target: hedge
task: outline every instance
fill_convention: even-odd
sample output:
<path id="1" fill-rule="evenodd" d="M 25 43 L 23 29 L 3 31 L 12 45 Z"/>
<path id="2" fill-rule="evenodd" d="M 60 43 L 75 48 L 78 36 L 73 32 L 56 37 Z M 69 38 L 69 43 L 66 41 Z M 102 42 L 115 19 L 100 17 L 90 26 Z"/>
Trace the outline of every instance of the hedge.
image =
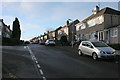
<path id="1" fill-rule="evenodd" d="M 118 44 L 113 43 L 109 43 L 108 45 L 116 50 L 120 50 L 120 43 Z"/>

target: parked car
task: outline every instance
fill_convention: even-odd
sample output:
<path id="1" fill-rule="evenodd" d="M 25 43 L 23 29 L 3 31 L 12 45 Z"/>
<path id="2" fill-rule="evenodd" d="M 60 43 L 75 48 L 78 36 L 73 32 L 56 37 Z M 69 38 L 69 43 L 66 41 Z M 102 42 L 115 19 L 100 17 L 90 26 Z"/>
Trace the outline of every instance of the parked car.
<path id="1" fill-rule="evenodd" d="M 45 45 L 54 45 L 55 47 L 55 41 L 53 40 L 47 40 L 45 43 Z"/>
<path id="2" fill-rule="evenodd" d="M 87 55 L 92 56 L 93 59 L 95 60 L 99 58 L 114 58 L 115 56 L 115 50 L 107 45 L 106 43 L 99 41 L 82 41 L 78 48 L 79 52 L 79 55 L 83 55 L 83 54 Z"/>
<path id="3" fill-rule="evenodd" d="M 45 41 L 44 40 L 40 40 L 39 43 L 40 45 L 44 45 L 45 43 Z"/>
<path id="4" fill-rule="evenodd" d="M 38 44 L 39 43 L 38 39 L 37 41 L 32 41 L 32 44 Z"/>

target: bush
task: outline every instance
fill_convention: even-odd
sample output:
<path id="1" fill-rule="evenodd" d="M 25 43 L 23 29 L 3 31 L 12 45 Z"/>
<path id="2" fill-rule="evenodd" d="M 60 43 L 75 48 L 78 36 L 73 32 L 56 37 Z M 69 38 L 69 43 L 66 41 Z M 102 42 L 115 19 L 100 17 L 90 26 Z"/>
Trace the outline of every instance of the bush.
<path id="1" fill-rule="evenodd" d="M 30 42 L 29 41 L 25 41 L 25 44 L 29 44 Z"/>
<path id="2" fill-rule="evenodd" d="M 120 42 L 119 44 L 115 44 L 112 43 L 108 44 L 108 45 L 116 50 L 120 50 Z"/>

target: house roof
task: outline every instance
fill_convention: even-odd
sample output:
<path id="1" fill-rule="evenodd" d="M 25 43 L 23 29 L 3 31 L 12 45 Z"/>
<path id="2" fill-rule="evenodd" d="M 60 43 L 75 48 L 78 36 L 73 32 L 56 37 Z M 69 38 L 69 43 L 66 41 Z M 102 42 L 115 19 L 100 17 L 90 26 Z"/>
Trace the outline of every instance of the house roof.
<path id="1" fill-rule="evenodd" d="M 87 18 L 82 21 L 83 22 L 85 22 L 90 19 L 95 18 L 93 17 L 99 16 L 103 14 L 107 14 L 120 15 L 120 11 L 107 7 L 105 8 L 104 8 L 97 12 L 97 14 L 93 14 Z"/>
<path id="2" fill-rule="evenodd" d="M 57 31 L 63 27 L 60 27 L 62 26 L 58 27 L 55 31 Z"/>
<path id="3" fill-rule="evenodd" d="M 76 24 L 80 22 L 77 18 L 75 21 L 73 21 L 67 25 L 68 27 L 72 25 L 73 23 Z"/>

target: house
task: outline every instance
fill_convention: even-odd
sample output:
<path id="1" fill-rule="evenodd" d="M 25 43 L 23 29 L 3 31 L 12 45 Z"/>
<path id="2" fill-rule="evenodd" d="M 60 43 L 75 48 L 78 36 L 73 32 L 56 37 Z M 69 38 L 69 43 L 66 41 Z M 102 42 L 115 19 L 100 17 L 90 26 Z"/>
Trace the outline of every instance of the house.
<path id="1" fill-rule="evenodd" d="M 61 26 L 59 27 L 55 30 L 55 39 L 56 41 L 60 40 L 59 33 L 58 32 L 62 27 Z"/>
<path id="2" fill-rule="evenodd" d="M 11 38 L 12 32 L 9 25 L 8 27 L 3 21 L 3 19 L 0 19 L 0 36 L 2 36 L 2 38 Z"/>
<path id="3" fill-rule="evenodd" d="M 40 40 L 44 40 L 44 38 L 42 34 L 40 37 Z"/>
<path id="4" fill-rule="evenodd" d="M 99 7 L 97 6 L 96 6 L 93 11 L 93 14 L 79 23 L 77 24 L 76 25 L 76 39 L 79 40 L 94 40 L 103 41 L 107 43 L 120 43 L 120 36 L 119 38 L 120 34 L 120 11 L 107 7 L 100 10 L 99 11 Z"/>
<path id="5" fill-rule="evenodd" d="M 54 40 L 55 40 L 55 31 L 52 31 L 48 33 L 49 39 Z"/>
<path id="6" fill-rule="evenodd" d="M 60 40 L 62 36 L 66 36 L 66 37 L 68 41 L 68 26 L 66 25 L 62 27 L 61 26 L 59 30 L 57 30 L 57 35 L 58 33 L 57 40 Z"/>
<path id="7" fill-rule="evenodd" d="M 49 40 L 49 37 L 47 33 L 44 33 L 43 38 L 43 39 L 45 42 L 48 38 Z"/>
<path id="8" fill-rule="evenodd" d="M 39 39 L 38 41 L 38 37 L 35 37 L 31 39 L 30 42 L 37 43 L 38 43 Z"/>
<path id="9" fill-rule="evenodd" d="M 60 40 L 62 36 L 66 36 L 67 39 L 70 43 L 72 40 L 75 41 L 76 30 L 76 26 L 75 26 L 78 22 L 79 24 L 79 20 L 74 20 L 76 21 L 73 21 L 69 23 L 69 21 L 67 21 L 67 24 L 62 27 L 57 28 L 56 31 L 56 36 L 57 34 L 56 38 L 57 36 L 57 40 Z"/>

